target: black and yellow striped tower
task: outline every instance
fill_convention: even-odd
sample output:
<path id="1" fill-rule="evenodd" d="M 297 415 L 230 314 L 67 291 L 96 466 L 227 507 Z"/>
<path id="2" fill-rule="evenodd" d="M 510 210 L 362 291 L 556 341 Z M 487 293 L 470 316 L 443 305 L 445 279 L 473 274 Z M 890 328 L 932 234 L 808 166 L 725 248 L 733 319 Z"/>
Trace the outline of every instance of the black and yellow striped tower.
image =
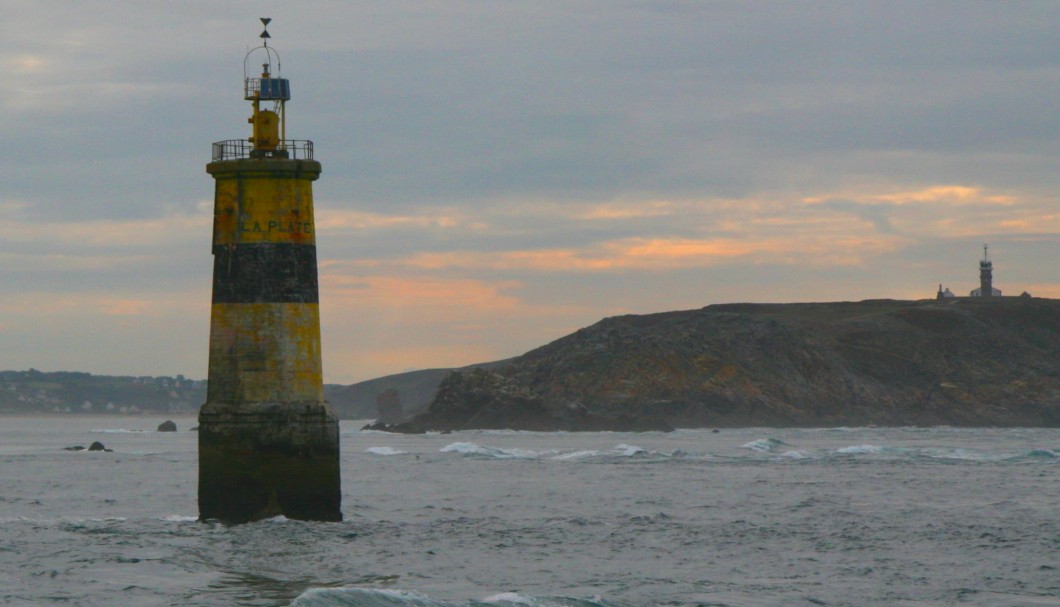
<path id="1" fill-rule="evenodd" d="M 252 102 L 252 138 L 214 143 L 213 160 L 206 169 L 215 179 L 213 246 L 214 266 L 207 401 L 199 412 L 199 518 L 238 523 L 282 515 L 291 519 L 341 521 L 338 431 L 337 419 L 323 398 L 317 273 L 312 184 L 321 172 L 310 141 L 285 139 L 285 102 L 290 99 L 289 81 L 278 76 L 280 61 L 264 31 L 264 45 L 249 52 L 244 63 L 245 99 Z M 248 77 L 246 64 L 255 53 L 265 59 L 260 77 Z"/>

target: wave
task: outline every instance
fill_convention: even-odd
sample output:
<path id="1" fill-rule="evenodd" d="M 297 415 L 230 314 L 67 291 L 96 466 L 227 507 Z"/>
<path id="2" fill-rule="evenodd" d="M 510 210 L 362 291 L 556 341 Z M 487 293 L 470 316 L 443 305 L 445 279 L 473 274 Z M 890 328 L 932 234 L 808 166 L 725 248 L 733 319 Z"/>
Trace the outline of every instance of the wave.
<path id="1" fill-rule="evenodd" d="M 1060 460 L 1060 451 L 1044 448 L 1039 449 L 1033 449 L 1024 453 L 1011 457 L 1007 458 L 1006 461 L 1014 461 L 1018 462 L 1022 461 L 1053 462 Z"/>
<path id="2" fill-rule="evenodd" d="M 734 459 L 751 458 L 762 461 L 785 462 L 810 462 L 834 459 L 838 461 L 860 458 L 878 458 L 982 463 L 1001 462 L 1019 462 L 1049 464 L 1060 461 L 1060 451 L 1046 448 L 1034 448 L 1023 452 L 984 450 L 960 447 L 910 447 L 894 445 L 866 443 L 835 447 L 798 447 L 772 437 L 757 439 L 743 444 L 741 448 L 751 452 L 743 455 L 720 452 L 687 452 L 677 448 L 670 452 L 654 450 L 637 445 L 623 443 L 607 449 L 538 450 L 488 446 L 470 442 L 454 442 L 440 449 L 443 453 L 457 453 L 474 459 L 527 460 L 581 463 L 604 463 L 618 461 L 631 461 L 654 463 L 676 460 L 699 461 L 718 459 Z M 367 451 L 383 455 L 394 455 L 400 452 L 384 447 L 375 447 Z"/>
<path id="3" fill-rule="evenodd" d="M 552 456 L 550 459 L 558 461 L 569 461 L 601 456 L 605 452 L 594 450 L 578 450 L 576 451 L 562 453 Z"/>
<path id="4" fill-rule="evenodd" d="M 585 598 L 561 596 L 534 596 L 510 592 L 498 594 L 479 600 L 456 602 L 437 600 L 421 593 L 404 590 L 354 588 L 319 588 L 309 590 L 296 598 L 290 603 L 290 607 L 513 607 L 626 607 L 619 603 L 606 601 L 598 597 Z"/>
<path id="5" fill-rule="evenodd" d="M 679 449 L 669 453 L 661 452 L 634 445 L 619 444 L 609 450 L 576 450 L 563 452 L 552 449 L 537 451 L 525 449 L 491 447 L 469 442 L 456 442 L 443 447 L 439 451 L 445 453 L 458 453 L 470 457 L 490 459 L 508 459 L 535 460 L 546 459 L 554 461 L 606 460 L 619 459 L 647 459 L 653 461 L 664 459 L 687 457 L 687 453 Z"/>
<path id="6" fill-rule="evenodd" d="M 539 453 L 534 451 L 521 449 L 503 449 L 479 445 L 475 443 L 465 442 L 451 443 L 438 451 L 444 453 L 453 452 L 469 456 L 478 456 L 487 458 L 502 459 L 533 459 L 539 456 Z"/>
<path id="7" fill-rule="evenodd" d="M 392 455 L 399 455 L 406 454 L 409 452 L 389 447 L 370 447 L 366 449 L 365 448 L 365 452 L 377 455 L 387 456 Z"/>
<path id="8" fill-rule="evenodd" d="M 161 520 L 168 522 L 196 522 L 199 520 L 199 516 L 173 515 L 169 515 L 161 518 Z"/>
<path id="9" fill-rule="evenodd" d="M 864 445 L 859 445 L 844 447 L 835 450 L 835 453 L 847 455 L 872 454 L 882 454 L 887 448 L 869 444 L 862 444 Z"/>
<path id="10" fill-rule="evenodd" d="M 613 454 L 620 457 L 634 457 L 653 454 L 653 452 L 638 446 L 623 444 L 619 444 L 611 450 Z"/>
<path id="11" fill-rule="evenodd" d="M 742 445 L 743 448 L 755 451 L 762 452 L 772 453 L 783 447 L 788 447 L 792 446 L 776 438 L 765 438 L 752 441 Z"/>

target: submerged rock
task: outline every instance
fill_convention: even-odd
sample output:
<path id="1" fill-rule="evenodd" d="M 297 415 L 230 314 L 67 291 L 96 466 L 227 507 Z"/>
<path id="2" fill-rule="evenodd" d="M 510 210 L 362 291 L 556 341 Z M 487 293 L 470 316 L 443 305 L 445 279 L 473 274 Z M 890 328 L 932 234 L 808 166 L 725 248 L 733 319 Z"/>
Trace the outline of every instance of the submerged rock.
<path id="1" fill-rule="evenodd" d="M 166 420 L 160 424 L 157 428 L 157 432 L 176 432 L 177 428 L 176 424 L 171 420 Z"/>
<path id="2" fill-rule="evenodd" d="M 86 449 L 83 445 L 76 445 L 74 446 L 65 447 L 62 449 L 69 451 L 82 451 Z"/>

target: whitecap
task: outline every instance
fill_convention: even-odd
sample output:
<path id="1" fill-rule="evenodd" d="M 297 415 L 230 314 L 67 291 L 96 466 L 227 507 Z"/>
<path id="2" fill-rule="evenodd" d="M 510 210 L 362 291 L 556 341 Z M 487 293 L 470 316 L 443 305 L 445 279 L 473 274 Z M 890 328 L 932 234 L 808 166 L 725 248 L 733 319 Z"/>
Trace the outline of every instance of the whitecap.
<path id="1" fill-rule="evenodd" d="M 593 450 L 578 450 L 580 451 L 575 451 L 556 455 L 551 458 L 552 460 L 563 461 L 567 461 L 597 456 L 603 454 L 599 451 Z"/>
<path id="2" fill-rule="evenodd" d="M 487 603 L 503 603 L 525 605 L 534 605 L 535 603 L 532 598 L 513 592 L 504 592 L 482 599 L 482 602 Z"/>
<path id="3" fill-rule="evenodd" d="M 803 452 L 798 450 L 789 450 L 780 454 L 779 456 L 784 458 L 795 459 L 803 459 L 808 456 Z"/>
<path id="4" fill-rule="evenodd" d="M 637 446 L 625 444 L 619 444 L 612 449 L 612 452 L 622 457 L 631 457 L 639 455 L 643 455 L 651 453 L 647 449 Z"/>
<path id="5" fill-rule="evenodd" d="M 385 456 L 392 455 L 396 455 L 407 454 L 408 452 L 390 447 L 384 447 L 370 447 L 364 450 L 368 453 Z"/>
<path id="6" fill-rule="evenodd" d="M 791 446 L 775 438 L 764 438 L 752 441 L 742 445 L 742 448 L 760 452 L 772 452 L 780 447 L 787 446 Z"/>
<path id="7" fill-rule="evenodd" d="M 452 452 L 468 454 L 482 452 L 484 448 L 474 443 L 459 442 L 457 443 L 452 443 L 440 449 L 439 452 Z"/>
<path id="8" fill-rule="evenodd" d="M 162 518 L 163 521 L 170 522 L 196 522 L 199 520 L 197 516 L 175 515 L 169 515 Z"/>
<path id="9" fill-rule="evenodd" d="M 1025 454 L 1026 457 L 1039 458 L 1048 458 L 1053 459 L 1060 458 L 1060 453 L 1054 450 L 1048 449 L 1033 449 Z"/>
<path id="10" fill-rule="evenodd" d="M 418 593 L 404 590 L 352 588 L 315 588 L 307 591 L 297 597 L 290 603 L 290 607 L 322 607 L 345 606 L 362 606 L 369 605 L 379 607 L 387 606 L 402 607 L 410 606 L 415 607 L 442 606 L 447 604 Z"/>
<path id="11" fill-rule="evenodd" d="M 1033 449 L 1022 454 L 1007 458 L 1007 461 L 1050 461 L 1060 459 L 1060 452 L 1054 450 L 1043 448 Z"/>
<path id="12" fill-rule="evenodd" d="M 536 456 L 536 452 L 519 449 L 510 449 L 508 450 L 484 446 L 468 442 L 458 442 L 443 447 L 439 452 L 453 452 L 471 456 L 480 456 L 501 459 L 528 459 Z"/>
<path id="13" fill-rule="evenodd" d="M 590 598 L 583 598 L 564 596 L 526 596 L 512 591 L 491 596 L 482 600 L 477 604 L 500 605 L 517 605 L 533 607 L 610 607 L 615 604 L 608 603 L 598 596 L 594 596 Z"/>
<path id="14" fill-rule="evenodd" d="M 861 445 L 857 445 L 840 448 L 836 450 L 836 454 L 879 454 L 883 452 L 884 448 L 879 446 L 868 444 Z"/>

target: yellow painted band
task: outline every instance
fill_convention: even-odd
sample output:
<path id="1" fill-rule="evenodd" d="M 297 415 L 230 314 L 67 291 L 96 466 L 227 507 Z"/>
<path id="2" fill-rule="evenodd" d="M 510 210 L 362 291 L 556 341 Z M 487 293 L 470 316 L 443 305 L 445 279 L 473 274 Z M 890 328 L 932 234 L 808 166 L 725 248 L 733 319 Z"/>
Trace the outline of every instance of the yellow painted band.
<path id="1" fill-rule="evenodd" d="M 313 208 L 312 182 L 319 173 L 319 164 L 312 161 L 277 160 L 273 161 L 260 161 L 256 164 L 241 164 L 249 161 L 213 162 L 207 169 L 215 176 L 214 245 L 224 245 L 247 243 L 282 243 L 315 244 L 315 226 Z M 317 166 L 317 171 L 291 171 L 291 164 L 308 163 Z"/>
<path id="2" fill-rule="evenodd" d="M 317 304 L 270 303 L 226 304 L 212 305 L 211 320 L 208 402 L 324 402 L 321 366 L 319 308 Z"/>

